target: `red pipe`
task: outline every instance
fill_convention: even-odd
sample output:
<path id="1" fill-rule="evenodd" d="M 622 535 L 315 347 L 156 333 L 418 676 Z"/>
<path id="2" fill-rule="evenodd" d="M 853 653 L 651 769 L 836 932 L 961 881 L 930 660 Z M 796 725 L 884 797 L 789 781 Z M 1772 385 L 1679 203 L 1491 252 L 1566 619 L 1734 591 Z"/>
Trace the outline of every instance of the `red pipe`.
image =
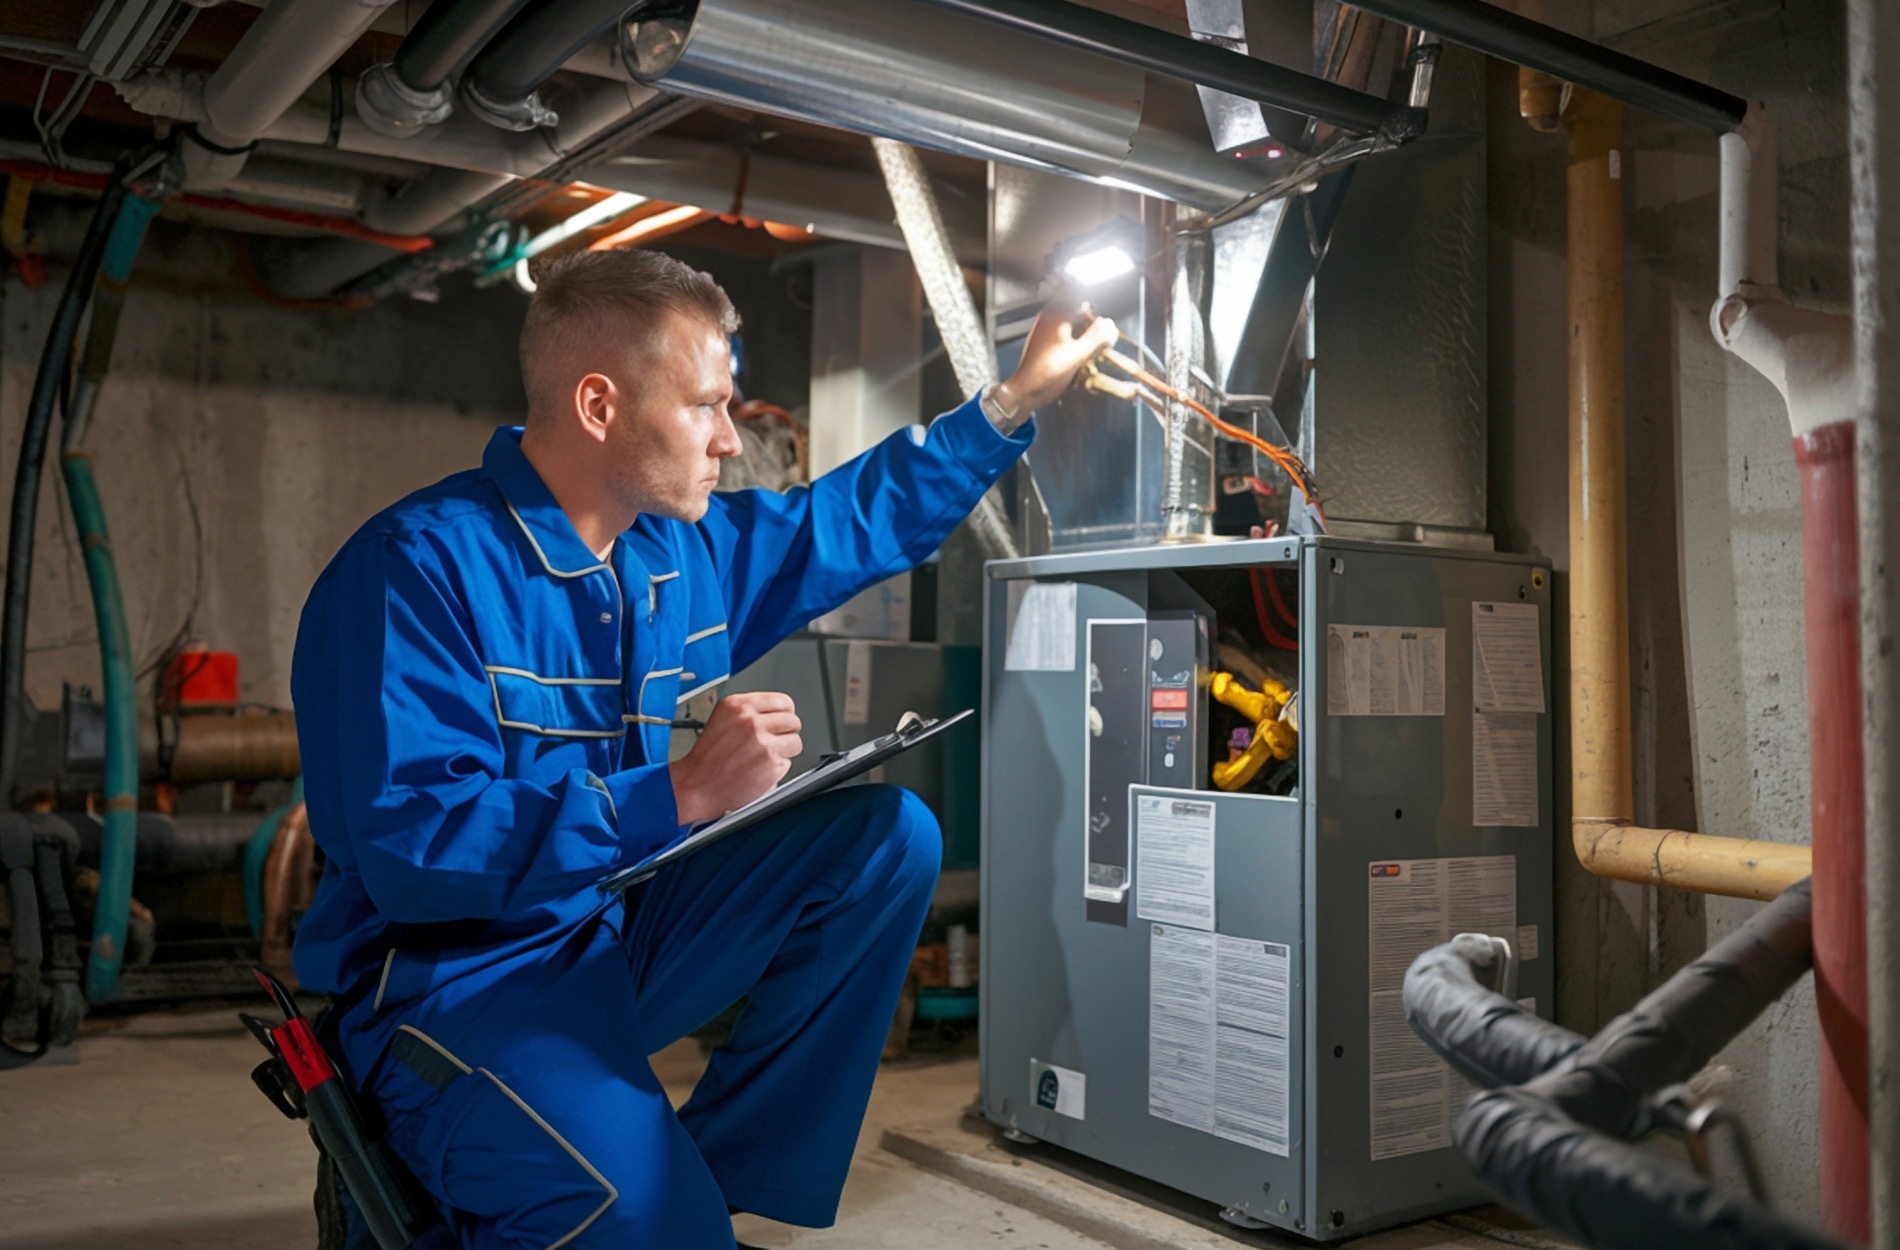
<path id="1" fill-rule="evenodd" d="M 1858 541 L 1854 426 L 1849 420 L 1823 426 L 1793 440 L 1801 487 L 1804 540 L 1814 912 L 1813 945 L 1817 1005 L 1822 1037 L 1820 1062 L 1821 1214 L 1826 1228 L 1846 1239 L 1864 1245 L 1871 1240 L 1868 1117 L 1867 975 L 1864 866 L 1865 862 Z"/>

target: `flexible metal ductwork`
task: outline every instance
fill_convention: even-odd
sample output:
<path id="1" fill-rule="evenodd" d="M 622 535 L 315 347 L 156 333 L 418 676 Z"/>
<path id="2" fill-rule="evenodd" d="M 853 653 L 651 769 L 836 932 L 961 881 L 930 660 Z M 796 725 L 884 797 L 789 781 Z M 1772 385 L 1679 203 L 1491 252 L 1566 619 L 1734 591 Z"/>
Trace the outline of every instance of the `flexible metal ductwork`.
<path id="1" fill-rule="evenodd" d="M 1260 165 L 1215 154 L 1193 88 L 1109 59 L 1039 39 L 1001 34 L 991 25 L 920 0 L 886 0 L 873 6 L 844 0 L 703 0 L 689 13 L 636 14 L 625 32 L 626 61 L 637 79 L 680 94 L 765 111 L 986 160 L 996 160 L 1115 183 L 1208 209 L 1224 208 L 1269 180 Z"/>

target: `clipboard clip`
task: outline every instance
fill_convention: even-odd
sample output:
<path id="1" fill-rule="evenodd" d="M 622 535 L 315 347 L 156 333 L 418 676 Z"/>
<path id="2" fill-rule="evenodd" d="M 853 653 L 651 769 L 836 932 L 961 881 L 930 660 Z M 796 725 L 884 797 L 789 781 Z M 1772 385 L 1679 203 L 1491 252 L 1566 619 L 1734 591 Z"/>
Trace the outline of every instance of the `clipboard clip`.
<path id="1" fill-rule="evenodd" d="M 906 711 L 900 719 L 890 737 L 900 742 L 909 742 L 918 734 L 928 729 L 937 723 L 934 719 L 927 718 L 914 711 Z M 850 751 L 824 752 L 819 759 L 819 767 L 824 766 L 849 755 Z"/>

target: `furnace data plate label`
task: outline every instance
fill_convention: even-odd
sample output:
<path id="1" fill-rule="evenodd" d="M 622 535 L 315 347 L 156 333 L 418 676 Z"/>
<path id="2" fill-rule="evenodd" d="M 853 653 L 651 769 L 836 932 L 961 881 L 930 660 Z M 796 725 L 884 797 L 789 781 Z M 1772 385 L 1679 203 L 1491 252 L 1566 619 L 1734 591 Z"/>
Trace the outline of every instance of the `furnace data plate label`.
<path id="1" fill-rule="evenodd" d="M 1166 925 L 1152 926 L 1149 1007 L 1149 1112 L 1155 1117 L 1286 1158 L 1290 1153 L 1290 1040 L 1291 957 L 1287 945 L 1218 935 Z"/>
<path id="2" fill-rule="evenodd" d="M 1371 862 L 1368 883 L 1370 1064 L 1370 1158 L 1375 1161 L 1449 1147 L 1453 1121 L 1471 1091 L 1409 1028 L 1401 999 L 1404 973 L 1419 954 L 1461 933 L 1482 933 L 1510 940 L 1517 938 L 1516 857 L 1490 856 Z"/>
<path id="3" fill-rule="evenodd" d="M 1531 827 L 1539 824 L 1538 755 L 1537 715 L 1530 713 L 1474 713 L 1472 720 L 1473 825 L 1480 827 Z"/>
<path id="4" fill-rule="evenodd" d="M 1542 714 L 1546 709 L 1543 685 L 1539 607 L 1533 603 L 1472 602 L 1473 644 L 1473 708 L 1479 714 L 1514 713 Z"/>
<path id="5" fill-rule="evenodd" d="M 1330 716 L 1445 716 L 1445 629 L 1437 628 L 1332 624 L 1327 629 L 1327 711 Z"/>
<path id="6" fill-rule="evenodd" d="M 1009 671 L 1074 671 L 1076 662 L 1077 585 L 1073 583 L 1046 583 L 1012 579 L 1006 586 L 1006 628 L 1005 669 Z"/>
<path id="7" fill-rule="evenodd" d="M 1138 918 L 1203 930 L 1215 928 L 1215 806 L 1209 801 L 1153 795 L 1136 795 L 1134 817 L 1137 847 L 1136 893 Z"/>

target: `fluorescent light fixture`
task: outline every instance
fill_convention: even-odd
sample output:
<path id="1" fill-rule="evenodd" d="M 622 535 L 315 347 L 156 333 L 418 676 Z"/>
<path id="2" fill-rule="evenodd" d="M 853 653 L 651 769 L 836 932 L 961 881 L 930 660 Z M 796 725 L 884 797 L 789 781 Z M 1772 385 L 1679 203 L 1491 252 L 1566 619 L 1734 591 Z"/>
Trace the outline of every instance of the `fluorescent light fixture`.
<path id="1" fill-rule="evenodd" d="M 1063 264 L 1063 272 L 1077 284 L 1086 287 L 1096 286 L 1131 273 L 1135 268 L 1135 261 L 1120 244 L 1111 243 L 1074 255 Z"/>
<path id="2" fill-rule="evenodd" d="M 576 235 L 609 222 L 647 202 L 648 197 L 632 193 L 618 193 L 607 197 L 565 219 L 557 225 L 529 239 L 516 254 L 519 260 L 529 260 Z"/>

